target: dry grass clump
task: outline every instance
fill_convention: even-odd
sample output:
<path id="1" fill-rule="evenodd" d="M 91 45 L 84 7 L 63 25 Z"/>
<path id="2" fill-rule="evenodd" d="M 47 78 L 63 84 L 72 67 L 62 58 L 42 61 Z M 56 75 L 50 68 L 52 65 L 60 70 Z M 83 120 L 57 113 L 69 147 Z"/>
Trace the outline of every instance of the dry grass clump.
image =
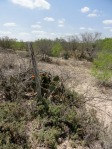
<path id="1" fill-rule="evenodd" d="M 100 141 L 103 149 L 111 149 L 112 147 L 112 123 L 110 126 L 104 129 L 100 132 Z"/>
<path id="2" fill-rule="evenodd" d="M 13 69 L 15 65 L 15 62 L 16 58 L 14 54 L 4 54 L 6 53 L 2 54 L 4 53 L 0 54 L 0 69 L 5 69 L 10 70 L 8 69 Z"/>

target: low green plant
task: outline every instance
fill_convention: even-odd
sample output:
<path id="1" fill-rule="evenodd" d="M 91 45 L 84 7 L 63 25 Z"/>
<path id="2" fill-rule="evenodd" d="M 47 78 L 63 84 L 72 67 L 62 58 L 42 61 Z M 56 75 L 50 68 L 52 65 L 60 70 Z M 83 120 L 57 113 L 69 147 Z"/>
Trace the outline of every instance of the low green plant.
<path id="1" fill-rule="evenodd" d="M 20 148 L 24 149 L 28 149 L 29 147 L 28 148 L 28 143 L 27 141 L 28 137 L 27 137 L 25 129 L 26 125 L 26 119 L 27 119 L 26 117 L 25 110 L 20 104 L 16 103 L 4 102 L 5 103 L 1 103 L 0 106 L 1 111 L 0 114 L 0 149 L 22 149 Z"/>
<path id="2" fill-rule="evenodd" d="M 99 80 L 105 84 L 111 81 L 112 79 L 112 50 L 101 50 L 103 51 L 99 52 L 97 58 L 94 59 L 92 70 L 93 75 L 97 77 Z"/>
<path id="3" fill-rule="evenodd" d="M 47 148 L 52 149 L 56 149 L 57 144 L 56 140 L 59 136 L 61 132 L 58 132 L 60 131 L 55 128 L 50 128 L 46 130 L 44 130 L 44 129 L 39 132 L 38 135 L 38 140 L 42 145 L 44 143 Z"/>

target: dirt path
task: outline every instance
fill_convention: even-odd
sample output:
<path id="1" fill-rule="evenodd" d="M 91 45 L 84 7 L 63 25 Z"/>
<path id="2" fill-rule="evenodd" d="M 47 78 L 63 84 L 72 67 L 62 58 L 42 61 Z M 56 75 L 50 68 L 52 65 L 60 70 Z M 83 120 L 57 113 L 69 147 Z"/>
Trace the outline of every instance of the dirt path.
<path id="1" fill-rule="evenodd" d="M 75 91 L 85 96 L 87 100 L 86 104 L 88 108 L 94 108 L 97 110 L 97 114 L 99 118 L 105 122 L 105 124 L 108 124 L 112 122 L 112 89 L 107 89 L 103 87 L 99 87 L 97 83 L 97 81 L 91 74 L 91 64 L 90 62 L 82 61 L 77 61 L 72 59 L 68 60 L 59 59 L 54 61 L 57 63 L 55 64 L 44 63 L 40 62 L 39 64 L 39 68 L 45 71 L 49 71 L 53 74 L 56 75 L 56 74 L 61 76 L 66 87 L 73 91 Z"/>

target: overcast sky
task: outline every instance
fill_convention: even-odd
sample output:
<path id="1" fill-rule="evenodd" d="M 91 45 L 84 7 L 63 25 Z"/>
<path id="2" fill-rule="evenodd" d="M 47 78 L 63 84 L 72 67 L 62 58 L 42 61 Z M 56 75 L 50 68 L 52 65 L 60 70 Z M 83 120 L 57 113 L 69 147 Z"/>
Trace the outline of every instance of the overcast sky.
<path id="1" fill-rule="evenodd" d="M 103 37 L 112 37 L 112 0 L 0 0 L 0 36 L 8 36 L 12 38 L 16 38 L 20 40 L 34 40 L 40 38 L 50 38 L 63 37 L 71 35 L 77 35 L 84 32 L 101 32 Z"/>

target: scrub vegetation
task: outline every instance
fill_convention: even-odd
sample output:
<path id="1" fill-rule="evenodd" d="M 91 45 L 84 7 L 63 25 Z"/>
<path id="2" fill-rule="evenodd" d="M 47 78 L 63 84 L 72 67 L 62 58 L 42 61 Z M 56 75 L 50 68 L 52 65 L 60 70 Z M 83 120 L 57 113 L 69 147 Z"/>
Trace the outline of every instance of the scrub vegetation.
<path id="1" fill-rule="evenodd" d="M 72 148 L 76 148 L 80 146 L 91 149 L 112 149 L 112 136 L 108 132 L 112 131 L 106 129 L 102 121 L 100 121 L 97 114 L 97 110 L 93 107 L 88 109 L 86 104 L 90 100 L 84 94 L 80 94 L 76 91 L 72 91 L 65 86 L 63 79 L 59 74 L 53 74 L 49 69 L 49 72 L 45 70 L 39 68 L 39 73 L 41 89 L 41 98 L 38 98 L 38 94 L 36 90 L 35 76 L 32 67 L 30 63 L 30 55 L 27 47 L 27 43 L 22 41 L 18 41 L 15 39 L 11 39 L 7 37 L 2 37 L 4 38 L 0 38 L 0 55 L 2 55 L 2 59 L 0 61 L 0 149 L 29 149 L 44 148 L 55 149 L 59 146 L 65 142 L 63 141 L 69 140 Z M 104 87 L 108 87 L 110 91 L 112 88 L 112 38 L 100 39 L 100 33 L 84 33 L 79 36 L 73 36 L 66 39 L 57 39 L 53 40 L 47 39 L 40 39 L 32 42 L 33 48 L 38 58 L 38 62 L 40 62 L 44 65 L 56 65 L 57 67 L 61 65 L 67 65 L 71 59 L 75 62 L 86 62 L 91 65 L 91 74 L 97 80 L 97 84 L 101 83 L 100 84 Z M 65 64 L 55 61 L 60 58 L 66 62 Z M 6 57 L 8 57 L 8 62 L 6 58 Z M 98 145 L 96 148 L 96 143 Z"/>

